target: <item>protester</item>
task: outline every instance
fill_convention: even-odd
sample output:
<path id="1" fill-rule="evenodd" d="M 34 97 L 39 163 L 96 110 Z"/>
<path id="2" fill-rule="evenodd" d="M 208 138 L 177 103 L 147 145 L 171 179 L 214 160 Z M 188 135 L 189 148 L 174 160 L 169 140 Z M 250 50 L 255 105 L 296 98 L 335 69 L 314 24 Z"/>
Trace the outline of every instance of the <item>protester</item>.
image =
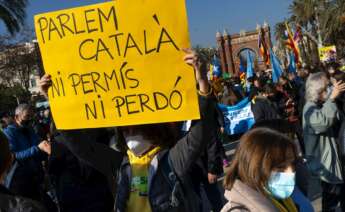
<path id="1" fill-rule="evenodd" d="M 225 85 L 224 88 L 223 95 L 222 93 L 222 98 L 220 99 L 220 103 L 224 105 L 232 106 L 237 104 L 240 100 L 240 94 L 237 94 L 239 93 L 235 91 L 233 87 L 229 85 Z"/>
<path id="2" fill-rule="evenodd" d="M 200 101 L 201 120 L 195 122 L 187 135 L 177 142 L 169 129 L 170 124 L 156 124 L 124 127 L 120 128 L 118 137 L 123 139 L 117 139 L 117 143 L 123 147 L 122 153 L 116 151 L 103 144 L 96 143 L 93 139 L 92 133 L 98 134 L 100 130 L 85 130 L 61 131 L 64 143 L 80 160 L 84 161 L 106 176 L 114 196 L 116 195 L 116 200 L 115 211 L 200 211 L 200 201 L 193 191 L 191 181 L 188 172 L 191 166 L 201 153 L 211 139 L 211 132 L 215 131 L 214 122 L 214 115 L 209 109 L 213 100 L 208 97 L 212 92 L 208 83 L 206 73 L 206 67 L 198 58 L 195 53 L 188 50 L 185 58 L 185 62 L 194 67 L 199 89 Z M 47 88 L 51 85 L 51 80 L 49 76 L 44 76 L 40 83 L 41 87 L 46 95 Z M 118 181 L 118 188 L 114 189 L 116 178 Z M 123 163 L 121 158 L 124 155 Z M 119 170 L 119 177 L 116 176 Z"/>
<path id="3" fill-rule="evenodd" d="M 254 116 L 255 122 L 258 122 L 264 120 L 276 119 L 281 117 L 280 113 L 279 112 L 279 108 L 275 98 L 276 96 L 276 90 L 273 85 L 269 84 L 267 84 L 263 87 L 262 91 L 260 91 L 258 95 L 253 98 L 251 108 Z"/>
<path id="4" fill-rule="evenodd" d="M 36 212 L 40 212 L 47 211 L 38 202 L 15 195 L 6 188 L 3 184 L 4 179 L 6 178 L 6 174 L 10 168 L 13 160 L 13 156 L 10 151 L 8 141 L 5 135 L 0 131 L 0 211 L 15 211 Z"/>
<path id="5" fill-rule="evenodd" d="M 305 160 L 302 157 L 304 152 L 304 148 L 299 141 L 297 135 L 299 130 L 298 129 L 297 130 L 295 125 L 286 120 L 280 119 L 274 119 L 272 120 L 267 120 L 255 123 L 252 129 L 265 127 L 279 132 L 285 135 L 291 139 L 295 144 L 298 151 L 298 156 L 300 157 L 297 162 L 296 165 L 296 182 L 297 188 L 294 192 L 292 197 L 294 197 L 294 194 L 300 190 L 303 194 L 304 195 L 298 195 L 305 199 L 306 199 L 308 194 L 309 178 L 309 172 L 307 168 Z M 308 208 L 312 208 L 313 207 L 309 204 Z"/>
<path id="6" fill-rule="evenodd" d="M 219 107 L 219 106 L 216 102 L 215 106 L 215 110 L 217 121 L 216 121 L 218 128 L 215 132 L 216 134 L 215 136 L 216 140 L 216 144 L 214 144 L 216 151 L 213 152 L 218 155 L 217 156 L 212 158 L 221 158 L 221 159 L 223 163 L 223 167 L 225 167 L 225 168 L 229 166 L 229 162 L 226 154 L 224 146 L 223 145 L 225 135 L 226 137 L 225 128 L 226 127 L 225 124 L 224 115 L 220 108 Z M 213 174 L 217 173 L 219 175 L 223 173 L 223 170 L 219 171 L 213 171 Z M 220 168 L 214 168 L 210 170 L 220 170 Z M 213 165 L 213 167 L 218 167 L 215 165 Z"/>
<path id="7" fill-rule="evenodd" d="M 327 74 L 331 81 L 332 82 L 334 82 L 334 78 L 335 74 L 337 74 L 338 71 L 339 73 L 339 64 L 335 62 L 329 62 L 331 63 L 327 63 L 326 66 Z"/>
<path id="8" fill-rule="evenodd" d="M 93 168 L 79 160 L 68 149 L 64 144 L 55 140 L 59 140 L 59 134 L 54 127 L 52 127 L 51 138 L 52 136 L 51 149 L 49 160 L 48 171 L 55 189 L 60 209 L 61 212 L 88 211 L 112 211 L 114 204 L 114 200 L 110 190 L 107 185 L 107 179 L 100 173 Z M 99 142 L 97 138 L 96 142 Z"/>
<path id="9" fill-rule="evenodd" d="M 13 118 L 7 113 L 5 112 L 0 115 L 1 129 L 3 130 L 9 126 L 10 125 L 14 123 L 14 122 Z"/>
<path id="10" fill-rule="evenodd" d="M 256 128 L 246 133 L 241 139 L 230 168 L 225 178 L 225 196 L 228 202 L 222 210 L 223 212 L 238 211 L 263 211 L 267 212 L 286 211 L 293 212 L 298 211 L 298 207 L 290 197 L 294 191 L 295 185 L 295 164 L 297 160 L 297 150 L 295 144 L 287 137 L 275 131 L 265 128 Z"/>
<path id="11" fill-rule="evenodd" d="M 278 106 L 280 111 L 279 111 L 283 118 L 287 118 L 291 123 L 297 123 L 298 121 L 297 102 L 296 104 L 297 96 L 297 89 L 294 84 L 291 81 L 290 82 L 286 76 L 282 76 L 279 78 L 279 82 L 276 86 L 276 88 L 278 92 L 278 99 L 275 101 L 278 101 Z"/>
<path id="12" fill-rule="evenodd" d="M 30 106 L 26 104 L 20 104 L 15 111 L 15 123 L 9 125 L 4 131 L 9 141 L 11 152 L 13 152 L 15 157 L 15 165 L 11 171 L 11 175 L 7 176 L 7 184 L 10 190 L 15 194 L 37 200 L 41 200 L 41 191 L 40 186 L 43 182 L 44 173 L 43 172 L 42 162 L 46 155 L 44 153 L 49 145 L 47 141 L 40 141 L 34 132 L 31 126 L 31 121 L 33 116 L 33 112 Z"/>
<path id="13" fill-rule="evenodd" d="M 212 108 L 216 125 L 216 130 L 212 133 L 212 137 L 205 150 L 203 150 L 199 159 L 194 163 L 190 169 L 190 173 L 193 185 L 196 192 L 202 200 L 203 194 L 202 196 L 203 191 L 208 200 L 209 204 L 206 204 L 206 200 L 202 202 L 203 208 L 207 208 L 207 205 L 213 211 L 220 211 L 224 204 L 222 198 L 222 194 L 217 183 L 218 179 L 223 173 L 223 166 L 226 167 L 230 165 L 227 159 L 223 145 L 220 139 L 221 137 L 221 133 L 224 132 L 224 118 L 223 114 L 218 106 L 215 100 Z"/>
<path id="14" fill-rule="evenodd" d="M 334 211 L 340 201 L 343 212 L 345 210 L 344 197 L 342 192 L 343 188 L 344 178 L 342 171 L 342 162 L 339 156 L 339 149 L 336 140 L 337 133 L 335 124 L 337 120 L 338 110 L 335 100 L 345 91 L 345 84 L 340 81 L 334 83 L 332 91 L 328 93 L 329 81 L 324 73 L 320 72 L 309 75 L 306 85 L 306 104 L 303 111 L 303 131 L 305 144 L 306 156 L 311 173 L 321 179 L 322 189 L 322 211 Z"/>
<path id="15" fill-rule="evenodd" d="M 345 168 L 344 166 L 345 164 L 345 93 L 343 93 L 336 99 L 336 103 L 339 111 L 339 124 L 337 124 L 339 127 L 339 131 L 337 139 L 340 150 L 341 159 L 343 163 L 343 168 Z M 340 72 L 335 75 L 334 78 L 336 82 L 345 82 L 345 74 L 344 72 Z"/>
<path id="16" fill-rule="evenodd" d="M 190 174 L 195 191 L 202 200 L 203 194 L 203 191 L 208 200 L 209 204 L 203 200 L 202 204 L 203 208 L 209 207 L 213 211 L 218 212 L 223 208 L 224 204 L 222 200 L 222 194 L 217 183 L 219 178 L 223 173 L 222 154 L 222 150 L 223 146 L 220 142 L 218 137 L 213 137 L 212 142 L 211 140 L 204 151 L 202 151 L 200 158 L 191 166 L 190 170 Z"/>
<path id="17" fill-rule="evenodd" d="M 297 102 L 298 106 L 297 105 L 298 111 L 298 116 L 300 121 L 302 120 L 303 108 L 305 104 L 305 100 L 306 84 L 307 79 L 309 75 L 309 69 L 310 68 L 306 67 L 301 70 L 297 72 L 298 77 L 301 79 L 300 83 L 301 83 L 298 89 L 298 98 Z"/>
<path id="18" fill-rule="evenodd" d="M 255 76 L 254 76 L 252 80 L 253 80 L 253 84 L 250 88 L 249 96 L 248 96 L 250 101 L 251 100 L 256 96 L 260 93 L 259 92 L 262 88 L 264 83 L 263 83 L 261 79 Z"/>
<path id="19" fill-rule="evenodd" d="M 345 58 L 343 58 L 339 60 L 340 68 L 340 70 L 344 72 L 345 70 Z"/>
<path id="20" fill-rule="evenodd" d="M 37 136 L 40 141 L 47 140 L 48 140 L 49 128 L 50 127 L 43 123 L 43 120 L 40 114 L 39 113 L 35 113 L 37 114 L 34 114 L 32 122 L 32 127 L 34 131 L 34 132 Z"/>

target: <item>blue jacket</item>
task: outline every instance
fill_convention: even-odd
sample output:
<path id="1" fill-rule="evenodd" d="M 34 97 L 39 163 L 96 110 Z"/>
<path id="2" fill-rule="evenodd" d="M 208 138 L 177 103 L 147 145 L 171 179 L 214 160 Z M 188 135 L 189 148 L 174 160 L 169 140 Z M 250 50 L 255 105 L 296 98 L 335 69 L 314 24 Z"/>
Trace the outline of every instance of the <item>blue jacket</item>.
<path id="1" fill-rule="evenodd" d="M 33 157 L 37 157 L 42 155 L 37 145 L 40 143 L 38 136 L 36 135 L 32 129 L 24 129 L 15 125 L 9 125 L 5 130 L 4 128 L 4 132 L 7 137 L 9 141 L 11 151 L 14 153 L 17 160 L 25 160 Z"/>

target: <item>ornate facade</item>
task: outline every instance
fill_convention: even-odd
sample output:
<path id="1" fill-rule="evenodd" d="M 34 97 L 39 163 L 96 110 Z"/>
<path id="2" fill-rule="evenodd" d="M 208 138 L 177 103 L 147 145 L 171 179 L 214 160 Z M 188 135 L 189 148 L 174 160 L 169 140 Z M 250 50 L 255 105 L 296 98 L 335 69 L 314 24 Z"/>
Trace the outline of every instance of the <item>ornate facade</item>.
<path id="1" fill-rule="evenodd" d="M 259 45 L 258 46 L 259 32 L 260 26 L 258 26 L 256 30 L 247 32 L 243 31 L 237 34 L 229 35 L 225 29 L 223 35 L 219 32 L 216 33 L 217 44 L 219 55 L 221 61 L 222 71 L 230 73 L 234 76 L 238 76 L 240 64 L 240 56 L 242 51 L 248 50 L 254 53 L 255 57 L 254 61 L 255 65 L 255 70 L 264 70 L 268 68 L 264 63 L 260 54 Z M 265 23 L 263 27 L 263 36 L 268 48 L 272 47 L 270 31 L 270 27 Z"/>

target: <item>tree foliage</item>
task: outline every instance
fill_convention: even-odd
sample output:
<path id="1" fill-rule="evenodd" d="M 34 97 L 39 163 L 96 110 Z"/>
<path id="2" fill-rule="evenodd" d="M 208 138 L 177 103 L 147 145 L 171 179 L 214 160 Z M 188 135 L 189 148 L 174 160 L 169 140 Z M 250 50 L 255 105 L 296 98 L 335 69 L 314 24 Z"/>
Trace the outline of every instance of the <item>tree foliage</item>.
<path id="1" fill-rule="evenodd" d="M 209 64 L 210 64 L 215 54 L 216 56 L 217 54 L 217 49 L 215 48 L 209 47 L 211 48 L 206 48 L 199 45 L 196 45 L 196 46 L 192 48 L 197 52 L 201 59 Z"/>
<path id="2" fill-rule="evenodd" d="M 7 35 L 0 36 L 0 111 L 9 110 L 14 108 L 18 103 L 25 102 L 29 101 L 31 96 L 29 91 L 30 79 L 31 76 L 37 68 L 37 55 L 34 47 L 32 43 L 33 34 L 33 30 L 23 30 L 15 37 Z"/>
<path id="3" fill-rule="evenodd" d="M 19 32 L 21 28 L 24 24 L 26 16 L 26 10 L 25 10 L 28 5 L 28 0 L 1 0 L 0 3 L 0 20 L 2 20 L 6 27 L 9 33 L 13 35 L 17 32 Z"/>
<path id="4" fill-rule="evenodd" d="M 300 45 L 304 61 L 311 64 L 318 62 L 318 52 L 317 48 L 320 44 L 318 38 L 320 34 L 321 41 L 324 46 L 331 45 L 336 45 L 339 51 L 338 52 L 339 56 L 344 57 L 345 41 L 345 0 L 293 0 L 289 8 L 291 16 L 286 19 L 295 29 L 298 26 L 302 27 L 304 32 L 309 32 L 304 34 L 305 39 L 301 40 Z M 284 47 L 283 42 L 284 42 L 283 38 L 285 31 L 284 21 L 275 25 L 275 36 L 278 44 L 278 48 L 283 51 Z"/>

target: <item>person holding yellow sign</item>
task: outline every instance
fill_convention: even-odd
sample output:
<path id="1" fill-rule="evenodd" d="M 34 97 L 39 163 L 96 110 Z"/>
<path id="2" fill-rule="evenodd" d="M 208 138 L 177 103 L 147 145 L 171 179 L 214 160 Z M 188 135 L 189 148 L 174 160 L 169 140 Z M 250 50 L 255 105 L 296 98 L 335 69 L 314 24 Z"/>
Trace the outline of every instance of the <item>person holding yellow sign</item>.
<path id="1" fill-rule="evenodd" d="M 211 139 L 212 133 L 215 129 L 214 116 L 214 112 L 210 109 L 214 99 L 210 98 L 212 91 L 208 83 L 206 66 L 192 50 L 186 50 L 187 55 L 183 58 L 186 64 L 193 66 L 198 88 L 201 119 L 195 122 L 186 136 L 176 142 L 176 134 L 169 123 L 129 126 L 117 128 L 117 146 L 120 151 L 116 151 L 104 145 L 94 142 L 98 135 L 98 129 L 93 129 L 71 130 L 61 131 L 62 137 L 62 142 L 82 161 L 87 163 L 106 176 L 113 194 L 116 199 L 115 210 L 133 212 L 140 211 L 144 212 L 149 211 L 180 211 L 197 212 L 201 211 L 201 203 L 198 197 L 194 192 L 192 186 L 192 180 L 189 175 L 188 171 L 193 163 L 200 155 L 203 150 Z M 45 75 L 40 82 L 41 89 L 44 94 L 47 94 L 48 89 L 51 85 L 51 80 L 49 75 Z"/>

